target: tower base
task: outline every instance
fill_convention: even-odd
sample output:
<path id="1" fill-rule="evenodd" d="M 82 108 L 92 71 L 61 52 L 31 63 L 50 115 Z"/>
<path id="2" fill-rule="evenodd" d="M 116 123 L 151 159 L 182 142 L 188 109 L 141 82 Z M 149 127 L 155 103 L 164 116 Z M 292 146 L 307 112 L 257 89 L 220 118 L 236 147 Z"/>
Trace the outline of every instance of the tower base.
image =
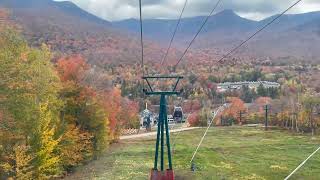
<path id="1" fill-rule="evenodd" d="M 174 180 L 174 171 L 172 170 L 167 169 L 166 171 L 160 171 L 152 169 L 151 171 L 150 180 Z"/>

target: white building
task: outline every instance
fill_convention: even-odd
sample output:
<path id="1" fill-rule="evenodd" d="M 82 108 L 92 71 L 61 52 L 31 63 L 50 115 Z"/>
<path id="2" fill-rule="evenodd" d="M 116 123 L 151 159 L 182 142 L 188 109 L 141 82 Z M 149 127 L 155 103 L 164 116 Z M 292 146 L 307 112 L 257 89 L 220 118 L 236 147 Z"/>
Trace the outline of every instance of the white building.
<path id="1" fill-rule="evenodd" d="M 244 86 L 250 87 L 248 88 L 251 89 L 257 90 L 257 88 L 261 85 L 263 85 L 264 88 L 279 88 L 280 86 L 280 84 L 276 82 L 262 81 L 245 81 L 243 82 L 231 82 L 219 83 L 217 86 L 217 92 L 225 92 L 231 90 L 239 90 Z"/>

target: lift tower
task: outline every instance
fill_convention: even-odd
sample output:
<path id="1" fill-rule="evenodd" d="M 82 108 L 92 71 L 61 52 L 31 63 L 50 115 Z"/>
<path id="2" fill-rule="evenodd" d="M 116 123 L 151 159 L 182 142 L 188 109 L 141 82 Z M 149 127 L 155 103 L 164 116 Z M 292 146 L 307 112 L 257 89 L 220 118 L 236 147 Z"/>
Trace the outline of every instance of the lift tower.
<path id="1" fill-rule="evenodd" d="M 172 162 L 170 142 L 170 135 L 168 126 L 167 113 L 167 107 L 166 96 L 179 95 L 182 93 L 182 90 L 178 91 L 176 90 L 179 82 L 184 77 L 180 76 L 145 76 L 141 77 L 146 81 L 149 88 L 143 90 L 146 95 L 156 95 L 160 96 L 160 104 L 159 119 L 157 125 L 157 131 L 156 148 L 155 153 L 154 166 L 151 171 L 150 180 L 174 180 L 174 174 L 172 166 Z M 171 91 L 154 91 L 150 83 L 150 80 L 176 80 L 176 81 Z M 164 133 L 166 136 L 167 155 L 168 159 L 168 169 L 164 170 Z M 160 145 L 160 170 L 158 169 L 159 149 L 159 143 Z M 165 129 L 165 134 L 164 132 Z"/>

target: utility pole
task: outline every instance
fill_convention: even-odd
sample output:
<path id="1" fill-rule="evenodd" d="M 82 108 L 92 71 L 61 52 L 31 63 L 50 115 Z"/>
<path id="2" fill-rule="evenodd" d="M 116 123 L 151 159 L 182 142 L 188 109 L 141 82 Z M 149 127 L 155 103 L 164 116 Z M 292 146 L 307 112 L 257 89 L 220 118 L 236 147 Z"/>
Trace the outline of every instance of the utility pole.
<path id="1" fill-rule="evenodd" d="M 239 111 L 240 125 L 242 125 L 242 120 L 243 114 L 246 112 L 241 110 Z"/>
<path id="2" fill-rule="evenodd" d="M 270 105 L 265 105 L 265 109 L 264 107 L 265 111 L 265 131 L 269 130 L 268 129 L 268 112 L 270 107 L 268 106 Z"/>

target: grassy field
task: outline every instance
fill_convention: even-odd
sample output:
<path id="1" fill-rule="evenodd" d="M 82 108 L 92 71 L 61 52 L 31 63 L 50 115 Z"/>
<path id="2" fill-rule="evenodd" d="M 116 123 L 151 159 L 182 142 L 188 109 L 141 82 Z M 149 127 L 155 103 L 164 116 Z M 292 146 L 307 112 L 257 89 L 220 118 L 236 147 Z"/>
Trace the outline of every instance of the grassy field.
<path id="1" fill-rule="evenodd" d="M 239 127 L 231 127 L 217 128 L 215 127 L 210 129 L 195 159 L 195 163 L 197 168 L 196 172 L 191 172 L 189 161 L 205 129 L 199 129 L 190 131 L 182 132 L 177 136 L 173 133 L 172 138 L 176 138 L 175 150 L 173 156 L 173 160 L 174 168 L 177 179 L 219 179 L 244 179 L 257 180 L 268 179 L 272 180 L 283 179 L 316 149 L 320 144 L 320 136 L 312 137 L 308 135 L 301 135 L 279 130 L 271 130 L 266 132 L 257 128 Z M 74 180 L 87 179 L 109 179 L 113 180 L 128 179 L 135 179 L 139 180 L 148 179 L 150 168 L 153 167 L 154 151 L 154 138 L 145 138 L 139 139 L 123 141 L 110 147 L 108 151 L 99 159 L 87 165 L 80 168 L 72 175 L 66 179 Z M 290 179 L 316 180 L 320 180 L 320 152 L 318 152 Z"/>

